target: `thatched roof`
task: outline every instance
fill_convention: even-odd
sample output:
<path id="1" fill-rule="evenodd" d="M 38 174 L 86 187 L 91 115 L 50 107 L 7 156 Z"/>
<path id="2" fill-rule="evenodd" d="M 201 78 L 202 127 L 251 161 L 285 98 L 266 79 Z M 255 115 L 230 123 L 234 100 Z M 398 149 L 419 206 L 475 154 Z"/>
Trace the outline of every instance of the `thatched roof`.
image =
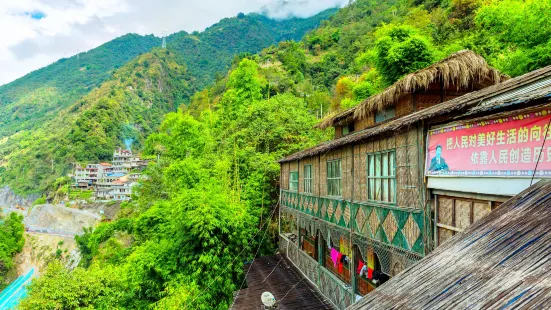
<path id="1" fill-rule="evenodd" d="M 400 97 L 418 90 L 427 90 L 432 83 L 441 81 L 446 89 L 454 86 L 458 90 L 467 88 L 475 84 L 492 85 L 499 83 L 508 79 L 508 76 L 501 73 L 496 69 L 489 66 L 483 57 L 469 50 L 462 50 L 423 69 L 407 75 L 380 93 L 367 99 L 358 105 L 343 112 L 329 116 L 317 126 L 323 129 L 331 126 L 341 120 L 351 117 L 358 119 L 366 117 L 377 110 L 381 111 L 385 108 L 397 102 Z"/>
<path id="2" fill-rule="evenodd" d="M 545 180 L 537 183 L 506 202 L 463 232 L 456 235 L 430 254 L 348 308 L 350 310 L 371 309 L 369 310 L 404 309 L 418 310 L 428 309 L 551 309 L 551 225 L 551 180 Z"/>
<path id="3" fill-rule="evenodd" d="M 521 104 L 543 98 L 549 99 L 548 95 L 551 90 L 548 86 L 541 89 L 534 89 L 530 92 L 526 94 L 519 94 L 502 100 L 492 101 L 485 105 L 480 104 L 490 98 L 496 97 L 509 91 L 517 89 L 531 83 L 547 77 L 551 77 L 551 66 L 546 67 L 506 81 L 465 95 L 428 108 L 404 116 L 396 119 L 392 119 L 375 125 L 366 129 L 350 134 L 341 138 L 325 142 L 311 148 L 295 153 L 280 160 L 279 162 L 284 162 L 291 161 L 326 152 L 332 149 L 357 142 L 364 141 L 369 138 L 400 130 L 413 125 L 421 121 L 429 121 L 438 117 L 455 114 L 456 118 L 460 118 L 464 113 L 469 114 L 482 113 L 505 106 L 516 104 Z"/>

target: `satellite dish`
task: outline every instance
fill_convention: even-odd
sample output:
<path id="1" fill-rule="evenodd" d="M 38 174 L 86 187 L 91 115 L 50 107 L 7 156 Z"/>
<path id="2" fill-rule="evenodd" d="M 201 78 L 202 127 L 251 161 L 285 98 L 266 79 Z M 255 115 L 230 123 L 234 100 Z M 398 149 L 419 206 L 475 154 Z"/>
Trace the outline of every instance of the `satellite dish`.
<path id="1" fill-rule="evenodd" d="M 264 292 L 263 294 L 262 292 L 261 298 L 262 302 L 266 308 L 272 308 L 276 306 L 277 302 L 274 296 L 269 292 Z"/>

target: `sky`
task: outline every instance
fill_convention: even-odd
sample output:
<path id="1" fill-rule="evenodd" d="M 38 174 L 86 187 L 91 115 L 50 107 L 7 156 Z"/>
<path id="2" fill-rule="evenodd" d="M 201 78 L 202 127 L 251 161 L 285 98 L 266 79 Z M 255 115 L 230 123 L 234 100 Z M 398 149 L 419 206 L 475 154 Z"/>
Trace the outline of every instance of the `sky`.
<path id="1" fill-rule="evenodd" d="M 272 18 L 284 18 L 290 15 L 301 17 L 308 17 L 328 8 L 345 5 L 349 0 L 153 0 L 0 0 L 0 85 L 10 82 L 32 71 L 45 66 L 61 58 L 70 56 L 89 50 L 126 33 L 153 34 L 160 36 L 164 29 L 169 34 L 183 30 L 188 31 L 202 30 L 223 18 L 235 16 L 239 13 L 259 12 L 263 7 Z"/>

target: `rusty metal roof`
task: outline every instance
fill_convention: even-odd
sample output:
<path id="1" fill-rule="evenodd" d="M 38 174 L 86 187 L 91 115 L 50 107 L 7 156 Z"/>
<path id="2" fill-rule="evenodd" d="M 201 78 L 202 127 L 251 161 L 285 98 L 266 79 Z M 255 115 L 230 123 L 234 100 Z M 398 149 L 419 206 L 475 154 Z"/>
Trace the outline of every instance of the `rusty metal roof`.
<path id="1" fill-rule="evenodd" d="M 298 309 L 335 309 L 331 302 L 320 293 L 287 259 L 280 255 L 261 257 L 254 260 L 246 280 L 248 287 L 239 291 L 232 309 L 236 310 L 263 309 L 261 298 L 261 294 L 267 291 L 273 294 L 276 299 L 279 303 L 279 309 L 283 310 Z M 245 274 L 249 267 L 247 264 L 244 268 Z"/>

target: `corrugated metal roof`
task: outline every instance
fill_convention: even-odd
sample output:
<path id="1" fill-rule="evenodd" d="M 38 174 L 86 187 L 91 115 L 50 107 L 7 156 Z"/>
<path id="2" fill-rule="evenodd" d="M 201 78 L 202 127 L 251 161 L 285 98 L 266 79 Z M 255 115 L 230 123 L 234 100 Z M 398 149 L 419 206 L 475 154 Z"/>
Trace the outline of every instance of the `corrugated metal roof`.
<path id="1" fill-rule="evenodd" d="M 459 233 L 416 264 L 410 267 L 349 308 L 349 310 L 367 309 L 374 310 L 401 309 L 502 309 L 506 308 L 525 309 L 551 309 L 551 179 L 539 182 L 506 202 L 462 233 Z"/>
<path id="2" fill-rule="evenodd" d="M 547 76 L 540 80 L 535 81 L 526 85 L 524 85 L 515 89 L 510 90 L 501 94 L 488 98 L 482 101 L 481 105 L 491 105 L 497 102 L 507 101 L 513 98 L 522 97 L 531 92 L 537 91 L 543 88 L 551 87 L 551 76 Z"/>

